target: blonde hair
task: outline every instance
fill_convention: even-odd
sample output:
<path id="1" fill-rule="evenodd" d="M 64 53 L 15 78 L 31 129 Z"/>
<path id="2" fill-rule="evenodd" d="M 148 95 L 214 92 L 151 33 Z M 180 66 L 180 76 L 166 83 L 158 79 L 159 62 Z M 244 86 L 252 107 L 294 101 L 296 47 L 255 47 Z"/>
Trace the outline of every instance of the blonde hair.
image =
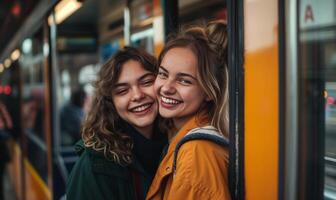
<path id="1" fill-rule="evenodd" d="M 211 120 L 210 123 L 219 130 L 220 133 L 228 137 L 229 128 L 228 105 L 229 101 L 228 82 L 227 55 L 227 27 L 225 21 L 213 21 L 204 26 L 194 26 L 181 31 L 178 34 L 171 37 L 163 49 L 159 57 L 159 63 L 161 63 L 166 53 L 171 49 L 179 47 L 189 48 L 196 56 L 198 63 L 197 78 L 202 89 L 211 100 L 204 106 L 199 109 L 199 113 L 207 109 Z"/>

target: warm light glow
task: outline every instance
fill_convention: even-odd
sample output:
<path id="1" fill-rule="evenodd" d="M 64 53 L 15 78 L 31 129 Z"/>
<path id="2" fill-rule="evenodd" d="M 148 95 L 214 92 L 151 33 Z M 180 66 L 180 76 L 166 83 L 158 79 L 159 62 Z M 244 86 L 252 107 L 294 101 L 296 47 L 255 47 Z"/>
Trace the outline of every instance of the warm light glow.
<path id="1" fill-rule="evenodd" d="M 0 63 L 0 72 L 1 74 L 4 70 L 4 65 Z"/>
<path id="2" fill-rule="evenodd" d="M 15 61 L 19 58 L 21 54 L 19 50 L 17 48 L 16 50 L 12 52 L 11 57 L 12 60 Z"/>
<path id="3" fill-rule="evenodd" d="M 10 66 L 12 63 L 10 59 L 6 59 L 4 63 L 4 65 L 6 68 L 10 67 Z"/>
<path id="4" fill-rule="evenodd" d="M 164 41 L 164 28 L 163 23 L 164 25 L 163 17 L 161 16 L 157 16 L 159 17 L 155 17 L 153 21 L 153 24 L 154 34 L 155 32 L 154 37 L 154 43 L 156 44 L 160 43 L 160 44 L 162 43 L 163 45 Z"/>
<path id="5" fill-rule="evenodd" d="M 60 24 L 62 22 L 68 17 L 72 14 L 82 6 L 82 3 L 77 1 L 78 0 L 63 0 L 58 3 L 55 8 L 55 14 L 56 24 Z M 52 22 L 52 16 L 50 16 L 48 20 L 49 24 L 49 26 Z"/>
<path id="6" fill-rule="evenodd" d="M 328 93 L 325 89 L 324 93 L 324 97 L 327 98 L 328 97 Z"/>

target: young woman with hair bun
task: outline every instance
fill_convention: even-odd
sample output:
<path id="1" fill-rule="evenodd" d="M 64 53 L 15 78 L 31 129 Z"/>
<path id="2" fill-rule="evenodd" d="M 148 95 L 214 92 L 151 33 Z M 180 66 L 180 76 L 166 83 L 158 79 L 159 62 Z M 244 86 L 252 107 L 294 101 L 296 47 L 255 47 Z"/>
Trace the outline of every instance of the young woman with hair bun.
<path id="1" fill-rule="evenodd" d="M 228 81 L 227 58 L 227 38 L 226 23 L 222 21 L 215 21 L 210 23 L 205 27 L 197 26 L 186 29 L 167 42 L 159 57 L 159 71 L 154 86 L 159 103 L 159 114 L 167 120 L 167 125 L 172 131 L 169 137 L 169 147 L 159 167 L 146 198 L 148 200 L 202 200 L 206 199 L 217 200 L 231 200 L 228 184 L 228 164 L 229 160 L 228 137 Z"/>

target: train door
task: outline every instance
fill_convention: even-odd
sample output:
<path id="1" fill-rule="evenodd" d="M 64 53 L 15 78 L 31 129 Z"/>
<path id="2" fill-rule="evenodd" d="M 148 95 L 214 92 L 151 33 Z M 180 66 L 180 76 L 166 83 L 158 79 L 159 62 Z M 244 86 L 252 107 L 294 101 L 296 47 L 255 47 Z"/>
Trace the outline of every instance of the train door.
<path id="1" fill-rule="evenodd" d="M 230 103 L 230 156 L 229 183 L 231 194 L 233 199 L 245 199 L 244 166 L 244 104 L 244 88 L 243 51 L 244 53 L 243 38 L 244 23 L 242 15 L 244 17 L 243 1 L 236 1 L 214 0 L 205 1 L 195 0 L 171 0 L 173 1 L 163 0 L 161 2 L 163 10 L 165 40 L 172 33 L 177 31 L 184 26 L 204 24 L 210 21 L 219 19 L 227 21 L 228 26 L 229 52 L 229 73 Z M 269 175 L 274 175 L 275 168 Z"/>
<path id="2" fill-rule="evenodd" d="M 279 92 L 280 86 L 279 81 L 279 34 L 278 30 L 279 26 L 279 5 L 277 0 L 257 0 L 253 1 L 246 0 L 239 1 L 229 8 L 232 15 L 229 14 L 229 19 L 233 20 L 233 27 L 231 27 L 234 32 L 231 36 L 233 45 L 239 45 L 231 50 L 236 56 L 232 62 L 237 72 L 232 81 L 237 85 L 234 89 L 239 94 L 232 97 L 237 99 L 235 109 L 238 113 L 236 117 L 238 120 L 238 141 L 241 140 L 240 145 L 244 149 L 239 152 L 243 158 L 243 175 L 245 183 L 240 186 L 245 188 L 245 195 L 239 198 L 254 199 L 278 199 L 278 193 L 279 145 L 279 118 L 280 114 L 279 103 Z"/>
<path id="3" fill-rule="evenodd" d="M 20 169 L 24 167 L 23 166 L 22 152 L 20 148 L 20 142 L 22 138 L 22 133 L 20 121 L 21 121 L 21 108 L 20 103 L 21 99 L 20 86 L 20 66 L 19 59 L 21 54 L 20 47 L 12 52 L 10 60 L 8 59 L 6 63 L 0 66 L 1 79 L 0 80 L 0 97 L 1 101 L 6 107 L 10 117 L 12 119 L 13 125 L 12 129 L 9 129 L 11 138 L 0 144 L 2 145 L 7 144 L 9 150 L 7 153 L 3 149 L 1 152 L 1 156 L 2 158 L 7 155 L 10 161 L 9 165 L 7 169 L 11 177 L 17 177 L 10 182 L 16 190 L 16 197 L 21 198 L 24 194 L 23 188 L 23 184 L 24 180 L 22 175 L 24 171 Z"/>
<path id="4" fill-rule="evenodd" d="M 20 69 L 20 76 L 21 88 L 19 92 L 21 93 L 21 122 L 22 130 L 21 153 L 23 160 L 23 166 L 22 171 L 24 193 L 22 199 L 51 199 L 52 191 L 52 179 L 51 134 L 50 120 L 49 77 L 49 50 L 48 31 L 46 21 L 44 21 L 38 25 L 38 29 L 25 39 L 22 43 L 21 50 L 22 54 L 19 61 Z"/>
<path id="5" fill-rule="evenodd" d="M 298 22 L 298 80 L 299 96 L 298 100 L 299 120 L 299 133 L 298 137 L 299 143 L 299 156 L 298 165 L 300 170 L 298 173 L 298 197 L 301 199 L 336 199 L 336 135 L 336 70 L 336 2 L 331 0 L 322 2 L 314 0 L 302 0 L 297 2 L 298 10 L 297 16 Z"/>
<path id="6" fill-rule="evenodd" d="M 283 142 L 280 148 L 280 156 L 283 152 L 284 159 L 280 169 L 279 185 L 281 189 L 278 196 L 282 199 L 336 199 L 335 162 L 335 139 L 334 135 L 336 131 L 335 126 L 335 86 L 336 76 L 335 72 L 336 38 L 336 18 L 335 1 L 328 1 L 303 0 L 299 1 L 285 1 L 283 15 L 285 29 L 282 29 L 285 40 L 284 56 L 285 76 L 285 107 L 283 136 Z"/>
<path id="7" fill-rule="evenodd" d="M 48 21 L 50 29 L 51 52 L 52 56 L 50 61 L 52 74 L 51 96 L 52 100 L 53 150 L 53 191 L 53 199 L 60 199 L 65 193 L 66 183 L 69 174 L 78 157 L 74 148 L 75 143 L 81 139 L 81 125 L 89 107 L 93 89 L 92 83 L 96 77 L 96 72 L 99 66 L 98 39 L 98 4 L 94 1 L 76 2 L 72 4 L 70 1 L 62 1 L 54 7 L 52 14 L 48 17 Z M 68 9 L 74 10 L 67 18 L 59 18 Z"/>

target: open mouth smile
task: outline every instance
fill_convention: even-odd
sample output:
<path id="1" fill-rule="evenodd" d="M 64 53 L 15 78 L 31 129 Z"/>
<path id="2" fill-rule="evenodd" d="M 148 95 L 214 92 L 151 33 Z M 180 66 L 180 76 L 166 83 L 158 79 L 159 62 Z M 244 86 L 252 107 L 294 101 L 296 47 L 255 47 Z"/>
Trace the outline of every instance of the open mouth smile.
<path id="1" fill-rule="evenodd" d="M 128 110 L 130 111 L 130 112 L 138 114 L 143 114 L 147 113 L 150 109 L 151 111 L 151 108 L 153 104 L 154 103 L 146 103 L 132 108 Z"/>
<path id="2" fill-rule="evenodd" d="M 161 106 L 165 108 L 172 108 L 184 102 L 182 101 L 181 101 L 174 99 L 161 96 L 160 98 Z"/>

